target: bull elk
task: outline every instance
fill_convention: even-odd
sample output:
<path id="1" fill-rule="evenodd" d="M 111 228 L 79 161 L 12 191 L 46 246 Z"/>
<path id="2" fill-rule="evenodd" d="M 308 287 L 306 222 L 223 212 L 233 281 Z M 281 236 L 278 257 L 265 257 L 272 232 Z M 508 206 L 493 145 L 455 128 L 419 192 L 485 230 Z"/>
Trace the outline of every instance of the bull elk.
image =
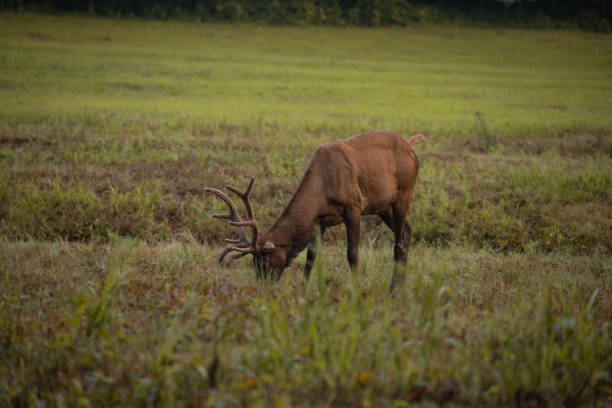
<path id="1" fill-rule="evenodd" d="M 222 191 L 214 188 L 206 188 L 207 192 L 213 194 L 225 202 L 229 208 L 229 214 L 216 214 L 212 217 L 229 220 L 230 225 L 238 228 L 240 239 L 225 239 L 231 246 L 224 249 L 219 258 L 220 263 L 230 252 L 236 252 L 228 258 L 227 263 L 246 255 L 253 255 L 257 278 L 280 279 L 283 271 L 302 250 L 308 246 L 304 276 L 308 280 L 317 252 L 317 226 L 322 235 L 327 228 L 341 223 L 345 223 L 347 239 L 347 259 L 352 271 L 357 268 L 361 215 L 377 214 L 394 233 L 394 259 L 397 265 L 406 265 L 412 227 L 405 219 L 410 206 L 419 167 L 419 162 L 412 144 L 425 138 L 419 132 L 407 140 L 397 133 L 386 131 L 375 131 L 356 135 L 343 140 L 322 144 L 316 150 L 295 193 L 282 213 L 270 229 L 262 233 L 257 222 L 249 198 L 254 181 L 253 177 L 244 192 L 230 186 L 225 187 L 241 198 L 246 208 L 246 218 L 242 218 L 231 199 Z M 391 290 L 398 284 L 402 276 L 397 267 L 393 271 Z M 251 232 L 251 238 L 247 240 L 247 227 Z"/>

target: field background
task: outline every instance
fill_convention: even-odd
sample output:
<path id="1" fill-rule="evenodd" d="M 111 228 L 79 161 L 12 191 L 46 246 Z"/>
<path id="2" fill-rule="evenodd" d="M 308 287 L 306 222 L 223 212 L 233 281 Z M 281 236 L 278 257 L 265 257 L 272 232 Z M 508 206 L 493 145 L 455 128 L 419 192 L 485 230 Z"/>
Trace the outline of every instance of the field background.
<path id="1" fill-rule="evenodd" d="M 391 405 L 428 404 L 549 406 L 610 403 L 612 346 L 610 341 L 612 218 L 612 47 L 609 36 L 583 32 L 477 29 L 420 25 L 398 28 L 272 27 L 256 24 L 160 22 L 2 13 L 0 17 L 0 320 L 0 405 L 20 406 L 44 402 L 50 406 L 141 405 Z M 409 218 L 414 231 L 405 287 L 391 297 L 387 293 L 391 266 L 391 234 L 374 217 L 363 224 L 360 280 L 351 279 L 343 254 L 344 228 L 331 229 L 312 280 L 305 286 L 302 281 L 303 255 L 297 259 L 278 285 L 257 285 L 247 262 L 221 268 L 215 261 L 221 239 L 232 232 L 209 215 L 224 208 L 204 193 L 204 186 L 244 185 L 255 175 L 254 203 L 261 226 L 270 225 L 290 198 L 316 145 L 371 129 L 390 129 L 408 136 L 420 130 L 428 139 L 416 146 L 422 165 Z"/>

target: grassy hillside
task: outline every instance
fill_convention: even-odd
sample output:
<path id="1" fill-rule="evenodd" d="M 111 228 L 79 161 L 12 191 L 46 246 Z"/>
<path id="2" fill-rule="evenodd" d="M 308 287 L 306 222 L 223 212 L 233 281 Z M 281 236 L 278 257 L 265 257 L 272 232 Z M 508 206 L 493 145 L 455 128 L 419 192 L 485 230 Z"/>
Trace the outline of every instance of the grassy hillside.
<path id="1" fill-rule="evenodd" d="M 49 406 L 202 405 L 406 406 L 412 404 L 564 406 L 609 404 L 611 392 L 612 147 L 612 45 L 607 36 L 577 32 L 502 30 L 427 26 L 375 29 L 158 22 L 0 13 L 0 406 Z M 374 217 L 364 222 L 359 281 L 349 275 L 344 256 L 344 229 L 330 229 L 314 276 L 306 286 L 302 282 L 303 254 L 277 285 L 258 285 L 246 261 L 224 268 L 215 264 L 221 239 L 231 231 L 210 215 L 223 205 L 204 193 L 204 186 L 243 185 L 255 175 L 254 204 L 261 226 L 271 225 L 289 199 L 313 150 L 321 143 L 381 127 L 410 135 L 420 130 L 428 139 L 416 146 L 422 164 L 409 217 L 414 232 L 406 285 L 390 297 L 387 292 L 391 267 L 391 233 Z"/>
<path id="2" fill-rule="evenodd" d="M 417 26 L 410 28 L 368 29 L 147 22 L 3 14 L 2 27 L 3 96 L 11 96 L 2 113 L 20 123 L 45 119 L 59 125 L 80 123 L 117 130 L 128 123 L 178 127 L 190 131 L 209 123 L 251 124 L 272 122 L 297 129 L 378 126 L 407 129 L 417 128 L 444 133 L 472 133 L 475 112 L 481 112 L 491 132 L 528 135 L 580 128 L 603 128 L 610 125 L 610 72 L 612 52 L 607 36 L 577 32 L 493 30 Z"/>
<path id="3" fill-rule="evenodd" d="M 265 225 L 269 225 L 287 202 L 315 145 L 370 129 L 383 128 L 405 133 L 426 132 L 429 141 L 418 147 L 423 165 L 413 213 L 417 239 L 432 242 L 460 241 L 506 249 L 567 249 L 573 252 L 590 252 L 599 247 L 611 250 L 612 138 L 610 132 L 612 113 L 611 47 L 605 36 L 570 32 L 477 30 L 421 26 L 403 29 L 308 28 L 129 21 L 3 14 L 0 32 L 0 139 L 1 175 L 0 233 L 12 239 L 25 237 L 79 240 L 106 237 L 110 232 L 153 241 L 172 238 L 185 229 L 202 241 L 221 236 L 208 217 L 214 200 L 202 197 L 204 185 L 244 184 L 252 173 L 257 179 L 255 201 Z"/>

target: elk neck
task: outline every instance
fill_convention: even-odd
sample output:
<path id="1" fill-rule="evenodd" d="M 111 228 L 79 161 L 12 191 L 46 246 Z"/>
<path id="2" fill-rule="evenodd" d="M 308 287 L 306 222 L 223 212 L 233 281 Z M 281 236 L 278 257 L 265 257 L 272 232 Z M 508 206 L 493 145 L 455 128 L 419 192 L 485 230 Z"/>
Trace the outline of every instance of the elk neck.
<path id="1" fill-rule="evenodd" d="M 296 191 L 290 201 L 272 227 L 264 234 L 266 240 L 270 240 L 277 246 L 285 246 L 289 247 L 288 256 L 291 259 L 304 249 L 313 238 L 316 232 L 317 219 L 319 214 L 319 205 L 323 197 L 323 192 L 318 186 L 316 178 L 312 176 L 311 166 L 309 166 Z"/>

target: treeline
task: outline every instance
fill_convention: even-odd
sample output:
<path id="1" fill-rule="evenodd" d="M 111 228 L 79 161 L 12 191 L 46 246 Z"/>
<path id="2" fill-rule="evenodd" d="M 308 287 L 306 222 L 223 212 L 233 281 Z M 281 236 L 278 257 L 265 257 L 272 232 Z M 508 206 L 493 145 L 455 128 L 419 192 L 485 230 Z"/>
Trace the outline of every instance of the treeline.
<path id="1" fill-rule="evenodd" d="M 203 21 L 264 21 L 270 24 L 387 26 L 385 25 L 404 25 L 416 22 L 442 22 L 542 28 L 577 28 L 601 32 L 610 32 L 612 21 L 612 6 L 606 0 L 409 0 L 210 0 L 0 0 L 0 8 L 22 11 L 51 12 L 73 12 L 107 16 L 128 16 L 159 19 L 177 18 L 184 19 L 197 19 Z"/>

